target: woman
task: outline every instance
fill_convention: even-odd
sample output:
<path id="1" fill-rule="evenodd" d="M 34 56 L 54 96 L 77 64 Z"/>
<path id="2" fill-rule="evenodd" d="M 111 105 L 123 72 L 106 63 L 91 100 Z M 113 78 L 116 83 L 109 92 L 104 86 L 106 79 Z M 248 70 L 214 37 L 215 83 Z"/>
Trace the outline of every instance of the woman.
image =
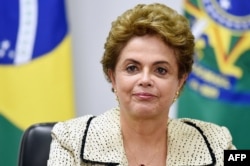
<path id="1" fill-rule="evenodd" d="M 214 124 L 204 122 L 192 119 L 172 119 L 168 118 L 169 110 L 171 105 L 178 97 L 188 75 L 191 71 L 193 61 L 194 39 L 186 19 L 170 8 L 162 4 L 155 3 L 155 4 L 144 5 L 140 4 L 122 14 L 117 20 L 112 23 L 112 27 L 106 42 L 104 55 L 101 62 L 103 66 L 104 73 L 107 79 L 112 85 L 112 89 L 116 96 L 119 106 L 108 111 L 96 117 L 92 116 L 85 116 L 57 124 L 52 131 L 52 140 L 50 156 L 48 162 L 48 166 L 65 165 L 79 166 L 98 165 L 147 166 L 206 165 L 223 165 L 223 150 L 236 148 L 232 145 L 232 139 L 228 130 L 224 127 L 220 127 Z"/>

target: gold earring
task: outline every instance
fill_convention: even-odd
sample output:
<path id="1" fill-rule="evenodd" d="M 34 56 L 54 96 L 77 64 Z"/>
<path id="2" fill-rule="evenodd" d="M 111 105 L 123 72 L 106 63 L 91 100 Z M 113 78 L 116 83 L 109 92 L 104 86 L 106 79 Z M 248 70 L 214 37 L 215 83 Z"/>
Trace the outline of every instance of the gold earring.
<path id="1" fill-rule="evenodd" d="M 179 91 L 177 91 L 176 93 L 177 99 L 179 96 Z"/>
<path id="2" fill-rule="evenodd" d="M 118 90 L 114 89 L 114 92 L 116 96 L 116 100 L 118 103 L 118 105 L 120 105 L 117 93 L 117 91 Z"/>
<path id="3" fill-rule="evenodd" d="M 175 102 L 179 96 L 179 91 L 177 91 L 173 100 L 173 102 Z"/>

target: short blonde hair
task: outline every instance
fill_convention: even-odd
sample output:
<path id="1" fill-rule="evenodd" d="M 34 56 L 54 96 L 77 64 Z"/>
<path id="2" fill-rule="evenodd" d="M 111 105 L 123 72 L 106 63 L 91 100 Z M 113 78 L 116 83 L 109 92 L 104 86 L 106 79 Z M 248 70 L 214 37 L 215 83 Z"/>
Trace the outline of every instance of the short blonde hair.
<path id="1" fill-rule="evenodd" d="M 138 4 L 133 8 L 126 11 L 113 22 L 112 21 L 112 26 L 104 46 L 105 50 L 101 61 L 106 79 L 110 82 L 111 81 L 108 74 L 108 70 L 114 71 L 121 51 L 125 46 L 130 39 L 135 36 L 152 35 L 157 35 L 169 46 L 174 50 L 176 57 L 178 68 L 178 78 L 180 78 L 185 74 L 189 74 L 192 70 L 194 47 L 194 37 L 190 29 L 189 24 L 186 18 L 178 13 L 174 10 L 164 4 L 154 3 L 152 4 Z"/>

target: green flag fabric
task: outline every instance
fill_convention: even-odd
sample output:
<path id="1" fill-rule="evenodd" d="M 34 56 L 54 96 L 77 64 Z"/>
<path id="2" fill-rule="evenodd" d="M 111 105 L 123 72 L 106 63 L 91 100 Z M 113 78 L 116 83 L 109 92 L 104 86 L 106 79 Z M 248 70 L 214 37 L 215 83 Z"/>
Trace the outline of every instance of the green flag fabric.
<path id="1" fill-rule="evenodd" d="M 238 149 L 250 149 L 250 61 L 250 1 L 246 0 L 233 0 L 229 1 L 207 0 L 184 0 L 184 14 L 189 20 L 196 41 L 193 70 L 188 79 L 185 87 L 178 101 L 177 110 L 177 116 L 193 118 L 215 123 L 219 125 L 226 126 L 230 131 L 233 137 L 233 142 Z"/>

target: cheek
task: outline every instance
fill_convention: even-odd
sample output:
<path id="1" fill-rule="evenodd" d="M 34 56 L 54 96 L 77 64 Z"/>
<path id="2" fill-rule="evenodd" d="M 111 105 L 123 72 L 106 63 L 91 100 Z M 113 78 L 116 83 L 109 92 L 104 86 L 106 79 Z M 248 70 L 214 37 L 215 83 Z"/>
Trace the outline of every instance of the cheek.
<path id="1" fill-rule="evenodd" d="M 124 92 L 127 92 L 132 90 L 134 86 L 134 82 L 133 79 L 132 79 L 129 77 L 120 77 L 122 76 L 118 77 L 117 78 L 116 82 L 117 90 Z"/>
<path id="2" fill-rule="evenodd" d="M 159 86 L 158 90 L 159 90 L 161 97 L 162 98 L 167 101 L 170 101 L 171 99 L 171 103 L 174 98 L 177 90 L 177 82 L 168 82 L 170 83 L 165 83 Z"/>

